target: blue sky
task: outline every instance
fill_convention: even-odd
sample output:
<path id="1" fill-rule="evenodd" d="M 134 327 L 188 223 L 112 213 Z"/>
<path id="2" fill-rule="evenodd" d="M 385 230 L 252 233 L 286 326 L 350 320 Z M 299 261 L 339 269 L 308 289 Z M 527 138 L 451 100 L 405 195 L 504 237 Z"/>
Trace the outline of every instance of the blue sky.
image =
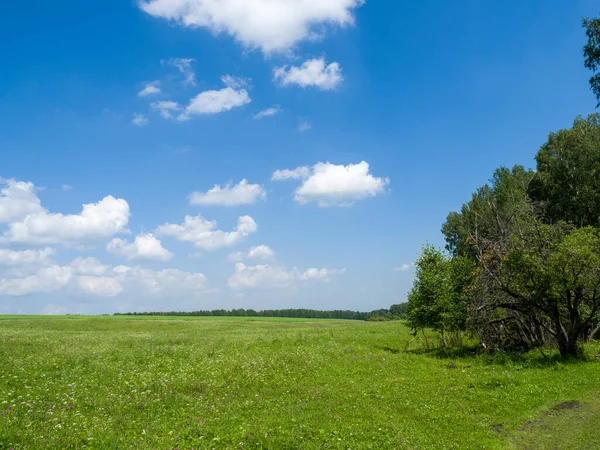
<path id="1" fill-rule="evenodd" d="M 404 300 L 412 284 L 412 264 L 424 242 L 444 245 L 439 229 L 449 211 L 456 210 L 500 165 L 533 165 L 533 156 L 550 131 L 570 126 L 576 115 L 595 111 L 583 66 L 581 16 L 598 14 L 597 2 L 583 0 L 495 1 L 362 2 L 358 0 L 250 1 L 174 0 L 82 2 L 13 2 L 4 7 L 0 35 L 4 65 L 0 75 L 0 189 L 0 313 L 109 313 L 117 311 L 234 308 L 307 308 L 371 310 Z"/>

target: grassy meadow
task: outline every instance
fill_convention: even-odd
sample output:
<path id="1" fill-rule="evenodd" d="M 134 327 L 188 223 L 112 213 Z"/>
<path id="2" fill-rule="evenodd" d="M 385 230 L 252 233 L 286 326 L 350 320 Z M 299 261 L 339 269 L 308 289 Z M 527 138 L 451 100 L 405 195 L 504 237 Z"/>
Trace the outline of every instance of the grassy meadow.
<path id="1" fill-rule="evenodd" d="M 588 361 L 561 361 L 553 356 L 543 357 L 539 352 L 518 356 L 467 353 L 445 354 L 438 349 L 427 349 L 422 341 L 414 340 L 402 322 L 375 322 L 289 319 L 118 317 L 49 317 L 1 316 L 0 321 L 0 449 L 210 449 L 386 449 L 403 448 L 412 449 L 599 448 L 597 425 L 600 421 L 600 363 L 592 357 L 600 348 L 599 342 L 587 347 Z"/>

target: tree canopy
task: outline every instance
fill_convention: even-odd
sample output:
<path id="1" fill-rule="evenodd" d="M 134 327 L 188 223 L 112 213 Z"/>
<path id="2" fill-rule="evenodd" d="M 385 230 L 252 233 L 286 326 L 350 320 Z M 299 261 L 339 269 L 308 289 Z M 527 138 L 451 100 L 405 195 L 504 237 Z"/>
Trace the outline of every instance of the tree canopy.
<path id="1" fill-rule="evenodd" d="M 552 133 L 536 155 L 536 171 L 528 170 L 521 166 L 497 169 L 489 182 L 478 189 L 459 211 L 450 213 L 442 228 L 446 241 L 446 252 L 426 245 L 416 264 L 416 278 L 409 299 L 409 323 L 415 330 L 429 328 L 442 332 L 464 330 L 478 335 L 483 346 L 509 346 L 525 348 L 555 344 L 563 356 L 577 355 L 580 341 L 593 338 L 600 328 L 600 115 L 591 115 L 586 119 L 577 117 L 572 128 Z"/>
<path id="2" fill-rule="evenodd" d="M 594 73 L 589 82 L 590 83 L 590 87 L 598 102 L 598 106 L 600 106 L 600 73 L 596 73 L 600 68 L 600 18 L 583 18 L 583 26 L 586 30 L 586 33 L 588 40 L 584 48 L 584 65 Z"/>

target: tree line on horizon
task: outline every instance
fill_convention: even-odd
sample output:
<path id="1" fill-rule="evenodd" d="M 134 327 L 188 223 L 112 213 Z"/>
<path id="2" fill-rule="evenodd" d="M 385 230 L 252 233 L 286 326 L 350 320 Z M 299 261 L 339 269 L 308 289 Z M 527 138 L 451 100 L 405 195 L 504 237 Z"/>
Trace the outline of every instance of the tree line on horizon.
<path id="1" fill-rule="evenodd" d="M 406 308 L 406 304 L 393 305 L 389 309 L 381 309 L 370 312 L 362 312 L 347 310 L 329 310 L 297 309 L 279 309 L 261 310 L 257 311 L 253 309 L 237 309 L 227 310 L 223 309 L 191 311 L 147 312 L 115 313 L 114 315 L 155 316 L 199 316 L 206 317 L 210 316 L 221 317 L 264 317 L 330 319 L 357 320 L 374 320 L 378 321 L 389 320 L 396 320 L 404 317 Z"/>
<path id="2" fill-rule="evenodd" d="M 591 114 L 587 118 L 577 117 L 572 128 L 552 132 L 536 154 L 534 171 L 520 166 L 497 168 L 489 182 L 477 189 L 459 211 L 450 213 L 441 229 L 447 245 L 442 250 L 426 244 L 416 263 L 416 278 L 408 299 L 408 322 L 415 333 L 430 328 L 440 332 L 443 345 L 452 345 L 464 331 L 477 336 L 482 347 L 528 349 L 555 346 L 563 357 L 579 355 L 582 343 L 600 335 L 600 114 Z M 600 18 L 583 20 L 588 40 L 584 48 L 585 67 L 593 71 L 590 86 L 600 106 L 600 59 Z"/>

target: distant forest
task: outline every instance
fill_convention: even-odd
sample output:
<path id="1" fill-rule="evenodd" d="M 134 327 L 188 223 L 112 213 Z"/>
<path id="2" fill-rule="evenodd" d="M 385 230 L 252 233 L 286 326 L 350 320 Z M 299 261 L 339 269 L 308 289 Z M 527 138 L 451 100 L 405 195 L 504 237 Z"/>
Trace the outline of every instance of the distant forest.
<path id="1" fill-rule="evenodd" d="M 404 318 L 407 303 L 406 304 L 393 305 L 388 309 L 381 309 L 368 312 L 362 312 L 346 310 L 338 310 L 326 311 L 307 309 L 292 309 L 266 310 L 256 311 L 252 309 L 212 310 L 204 310 L 188 312 L 181 311 L 159 312 L 146 312 L 116 313 L 113 315 L 174 316 L 205 316 L 228 317 L 271 317 L 294 318 L 332 319 L 355 320 L 363 320 L 376 321 L 395 320 Z"/>

